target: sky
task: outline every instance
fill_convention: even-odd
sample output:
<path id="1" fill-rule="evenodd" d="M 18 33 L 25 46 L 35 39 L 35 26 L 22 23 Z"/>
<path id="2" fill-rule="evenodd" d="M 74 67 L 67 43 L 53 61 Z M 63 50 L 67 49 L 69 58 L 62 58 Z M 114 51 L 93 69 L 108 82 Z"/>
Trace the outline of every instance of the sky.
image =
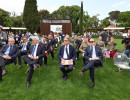
<path id="1" fill-rule="evenodd" d="M 108 13 L 112 11 L 118 10 L 122 12 L 125 11 L 130 11 L 130 0 L 37 0 L 37 2 L 38 10 L 45 9 L 49 11 L 51 14 L 55 9 L 56 11 L 59 7 L 64 5 L 65 6 L 69 6 L 76 5 L 81 6 L 81 1 L 83 1 L 83 7 L 84 11 L 87 11 L 90 16 L 96 15 L 99 14 L 98 18 L 100 19 L 100 20 L 105 18 L 109 16 Z M 1 8 L 12 13 L 14 12 L 17 14 L 15 15 L 19 15 L 23 12 L 25 1 L 25 0 L 0 0 L 0 8 Z"/>

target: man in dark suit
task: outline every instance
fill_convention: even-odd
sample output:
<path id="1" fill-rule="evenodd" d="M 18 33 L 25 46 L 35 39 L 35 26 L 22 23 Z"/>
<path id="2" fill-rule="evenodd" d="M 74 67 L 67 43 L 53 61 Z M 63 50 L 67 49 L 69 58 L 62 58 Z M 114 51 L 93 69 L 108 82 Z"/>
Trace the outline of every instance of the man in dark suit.
<path id="1" fill-rule="evenodd" d="M 23 43 L 20 44 L 19 49 L 21 49 L 21 50 L 18 55 L 18 62 L 19 66 L 16 68 L 19 69 L 22 67 L 21 59 L 21 56 L 26 55 L 27 55 L 27 51 L 28 51 L 31 44 L 32 43 L 28 42 L 28 38 L 26 37 L 27 36 L 23 37 Z"/>
<path id="2" fill-rule="evenodd" d="M 94 78 L 94 68 L 100 66 L 104 67 L 103 66 L 103 60 L 102 62 L 103 57 L 103 54 L 101 48 L 100 48 L 96 46 L 95 47 L 95 43 L 94 39 L 90 39 L 89 44 L 90 42 L 90 46 L 87 47 L 85 51 L 85 55 L 84 56 L 86 65 L 85 65 L 84 69 L 80 72 L 79 71 L 79 76 L 82 76 L 83 74 L 83 72 L 88 71 L 86 70 L 90 69 L 90 76 L 92 80 L 91 84 L 88 86 L 93 87 L 95 85 Z"/>
<path id="3" fill-rule="evenodd" d="M 42 65 L 43 58 L 45 55 L 45 51 L 43 45 L 42 46 L 39 42 L 39 38 L 36 36 L 34 36 L 33 39 L 33 45 L 31 45 L 27 54 L 28 55 L 25 55 L 22 57 L 25 62 L 27 62 L 27 65 L 28 63 L 30 67 L 28 76 L 27 81 L 27 86 L 26 84 L 27 88 L 29 88 L 31 84 L 30 85 L 30 81 L 31 81 L 34 70 L 40 65 Z"/>
<path id="4" fill-rule="evenodd" d="M 17 33 L 14 38 L 15 42 L 16 45 L 17 43 L 18 47 L 20 42 L 20 38 Z"/>
<path id="5" fill-rule="evenodd" d="M 53 52 L 55 45 L 55 41 L 52 35 L 50 34 L 49 33 L 48 40 L 48 44 L 52 58 L 53 61 L 54 57 L 54 52 Z"/>
<path id="6" fill-rule="evenodd" d="M 70 41 L 69 38 L 65 38 L 64 41 L 64 45 L 61 46 L 59 50 L 57 55 L 59 59 L 60 65 L 60 69 L 63 73 L 62 76 L 63 80 L 65 80 L 66 81 L 68 76 L 67 73 L 71 72 L 73 70 L 73 66 L 72 62 L 74 62 L 76 58 L 76 55 L 74 47 L 71 45 L 69 45 Z M 65 59 L 66 61 L 67 59 L 69 64 L 67 65 L 63 64 L 65 63 Z M 67 70 L 65 70 L 65 67 L 67 67 Z"/>
<path id="7" fill-rule="evenodd" d="M 48 67 L 47 66 L 47 57 L 50 51 L 48 42 L 46 37 L 43 37 L 43 46 L 45 49 L 45 53 L 46 55 L 44 57 L 44 68 Z"/>
<path id="8" fill-rule="evenodd" d="M 9 72 L 5 69 L 5 65 L 9 64 L 14 62 L 15 65 L 17 63 L 16 59 L 19 52 L 18 46 L 14 45 L 15 42 L 13 38 L 9 38 L 8 43 L 8 44 L 3 46 L 2 50 L 0 52 L 0 63 L 1 61 L 0 68 L 0 79 L 2 79 L 2 76 L 8 73 Z"/>

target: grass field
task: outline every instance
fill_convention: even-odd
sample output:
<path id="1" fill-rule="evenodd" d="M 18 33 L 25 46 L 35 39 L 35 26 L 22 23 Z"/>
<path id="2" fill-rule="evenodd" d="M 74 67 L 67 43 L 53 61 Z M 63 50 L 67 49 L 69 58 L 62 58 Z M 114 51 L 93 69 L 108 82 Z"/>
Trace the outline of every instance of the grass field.
<path id="1" fill-rule="evenodd" d="M 26 84 L 27 74 L 24 72 L 26 71 L 28 67 L 24 63 L 23 66 L 20 70 L 17 70 L 17 65 L 12 64 L 7 66 L 6 67 L 9 73 L 3 77 L 3 81 L 1 82 L 0 83 L 0 100 L 130 100 L 130 75 L 127 74 L 127 70 L 123 70 L 122 72 L 115 72 L 116 69 L 118 69 L 114 64 L 112 59 L 103 59 L 104 61 L 104 65 L 103 69 L 99 68 L 95 69 L 95 84 L 94 88 L 90 88 L 88 85 L 90 84 L 91 80 L 89 76 L 89 71 L 85 72 L 83 76 L 81 77 L 78 76 L 78 73 L 83 67 L 82 57 L 80 55 L 80 60 L 76 62 L 76 66 L 75 64 L 76 69 L 72 71 L 74 72 L 69 73 L 69 77 L 67 81 L 63 81 L 61 78 L 61 74 L 62 74 L 59 68 L 57 55 L 57 51 L 55 51 L 55 58 L 54 60 L 50 60 L 50 56 L 49 54 L 48 61 L 48 66 L 45 70 L 42 66 L 35 71 L 31 82 L 32 83 L 30 88 L 26 88 Z M 115 39 L 116 42 L 118 42 L 117 48 L 118 48 L 123 51 L 124 45 L 121 44 L 121 39 Z"/>

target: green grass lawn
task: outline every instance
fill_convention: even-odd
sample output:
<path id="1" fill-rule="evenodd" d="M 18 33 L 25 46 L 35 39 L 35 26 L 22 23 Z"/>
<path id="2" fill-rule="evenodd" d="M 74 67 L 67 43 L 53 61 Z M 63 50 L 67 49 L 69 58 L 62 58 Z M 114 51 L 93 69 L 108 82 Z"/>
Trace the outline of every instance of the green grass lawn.
<path id="1" fill-rule="evenodd" d="M 22 68 L 18 70 L 17 71 L 17 66 L 13 64 L 6 66 L 7 69 L 9 73 L 3 77 L 3 81 L 1 82 L 0 83 L 0 100 L 130 100 L 130 94 L 129 96 L 130 90 L 130 75 L 127 75 L 127 70 L 123 70 L 122 72 L 115 72 L 116 69 L 118 69 L 114 64 L 112 59 L 103 59 L 104 61 L 104 65 L 103 69 L 99 68 L 95 69 L 95 84 L 94 88 L 90 88 L 88 85 L 90 84 L 91 80 L 89 75 L 89 71 L 85 72 L 83 76 L 81 77 L 78 76 L 78 72 L 82 69 L 83 69 L 83 65 L 82 56 L 80 56 L 80 60 L 76 62 L 76 66 L 75 64 L 76 69 L 69 73 L 69 77 L 67 81 L 63 81 L 61 78 L 61 74 L 62 74 L 59 68 L 57 55 L 57 51 L 55 51 L 55 58 L 54 60 L 50 60 L 50 56 L 49 54 L 48 61 L 48 65 L 46 69 L 42 68 L 44 67 L 42 66 L 35 71 L 31 82 L 32 83 L 30 88 L 26 88 L 26 84 L 27 74 L 24 72 L 26 71 L 28 67 L 24 63 Z M 122 51 L 124 47 L 125 46 L 121 44 L 121 39 L 115 39 L 116 42 L 118 42 L 117 48 L 118 48 Z"/>

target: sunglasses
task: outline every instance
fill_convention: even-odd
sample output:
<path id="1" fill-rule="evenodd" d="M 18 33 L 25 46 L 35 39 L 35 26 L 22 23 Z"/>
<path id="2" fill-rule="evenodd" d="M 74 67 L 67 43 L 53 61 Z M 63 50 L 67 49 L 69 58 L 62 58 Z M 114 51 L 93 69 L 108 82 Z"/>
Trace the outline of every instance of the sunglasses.
<path id="1" fill-rule="evenodd" d="M 89 41 L 89 43 L 94 43 L 94 41 Z"/>

